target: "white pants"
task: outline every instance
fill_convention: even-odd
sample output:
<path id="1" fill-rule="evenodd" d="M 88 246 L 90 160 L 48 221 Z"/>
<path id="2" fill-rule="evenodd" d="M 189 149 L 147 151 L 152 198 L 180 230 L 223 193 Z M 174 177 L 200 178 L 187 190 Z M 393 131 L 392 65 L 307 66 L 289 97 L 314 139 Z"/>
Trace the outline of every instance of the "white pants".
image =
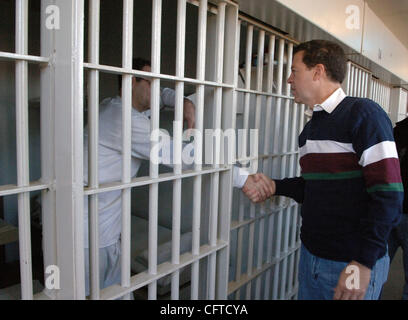
<path id="1" fill-rule="evenodd" d="M 120 283 L 121 279 L 121 267 L 120 263 L 121 247 L 121 243 L 119 239 L 116 243 L 110 246 L 99 249 L 99 276 L 100 289 L 105 288 L 114 284 Z M 85 247 L 85 275 L 86 297 L 90 294 L 89 259 L 89 249 Z"/>

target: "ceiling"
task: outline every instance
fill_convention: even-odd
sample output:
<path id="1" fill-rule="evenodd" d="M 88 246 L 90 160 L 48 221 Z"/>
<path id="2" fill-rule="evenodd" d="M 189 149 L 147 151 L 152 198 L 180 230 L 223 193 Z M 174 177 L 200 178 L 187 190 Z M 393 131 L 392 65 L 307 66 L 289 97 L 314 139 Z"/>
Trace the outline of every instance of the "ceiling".
<path id="1" fill-rule="evenodd" d="M 408 48 L 408 0 L 364 0 L 367 4 L 374 12 L 384 23 L 393 34 L 401 41 L 404 46 Z"/>

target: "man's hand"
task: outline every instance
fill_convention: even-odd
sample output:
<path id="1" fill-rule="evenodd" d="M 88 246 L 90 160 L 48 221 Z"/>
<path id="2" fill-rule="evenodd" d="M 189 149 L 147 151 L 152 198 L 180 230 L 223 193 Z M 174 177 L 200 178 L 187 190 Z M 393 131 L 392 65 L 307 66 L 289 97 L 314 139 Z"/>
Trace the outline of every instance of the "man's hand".
<path id="1" fill-rule="evenodd" d="M 187 127 L 188 129 L 192 129 L 195 128 L 195 106 L 190 100 L 185 98 L 184 100 L 183 117 L 184 121 L 187 121 Z"/>
<path id="2" fill-rule="evenodd" d="M 341 273 L 338 282 L 337 286 L 334 290 L 334 300 L 363 300 L 365 296 L 370 280 L 371 270 L 365 266 L 355 261 L 351 261 L 348 265 Z"/>
<path id="3" fill-rule="evenodd" d="M 259 173 L 252 175 L 248 176 L 248 178 L 242 189 L 245 194 L 252 202 L 256 203 L 265 201 L 268 198 L 275 194 L 276 189 L 275 182 L 271 179 L 261 173 Z"/>

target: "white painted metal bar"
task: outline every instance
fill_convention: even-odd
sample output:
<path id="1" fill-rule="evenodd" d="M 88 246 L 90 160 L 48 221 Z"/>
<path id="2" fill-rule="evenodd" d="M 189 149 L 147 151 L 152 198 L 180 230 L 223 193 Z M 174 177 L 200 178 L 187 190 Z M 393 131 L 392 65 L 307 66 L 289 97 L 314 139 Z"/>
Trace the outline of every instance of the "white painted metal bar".
<path id="1" fill-rule="evenodd" d="M 208 4 L 207 0 L 202 0 L 199 7 L 198 30 L 197 63 L 197 79 L 204 82 L 205 76 L 206 46 L 207 12 Z M 202 178 L 200 174 L 194 178 L 193 187 L 194 191 L 193 204 L 193 221 L 192 232 L 193 236 L 192 241 L 192 255 L 198 255 L 200 246 L 200 224 L 201 202 L 201 196 Z M 199 84 L 196 89 L 197 96 L 196 113 L 196 128 L 198 132 L 203 133 L 204 92 L 205 85 Z M 199 261 L 195 261 L 192 265 L 191 282 L 191 300 L 198 300 L 199 266 Z M 197 171 L 201 171 L 202 167 L 202 141 L 195 139 L 194 144 L 194 169 Z"/>
<path id="2" fill-rule="evenodd" d="M 346 95 L 349 95 L 350 90 L 351 72 L 351 64 L 348 60 L 346 67 L 346 81 L 345 85 L 343 82 L 344 88 L 344 92 L 345 90 Z"/>
<path id="3" fill-rule="evenodd" d="M 354 80 L 354 68 L 353 66 L 350 62 L 348 63 L 349 67 L 349 76 L 348 93 L 346 93 L 350 96 L 353 96 Z"/>
<path id="4" fill-rule="evenodd" d="M 0 186 L 0 197 L 19 194 L 21 193 L 37 191 L 46 190 L 50 188 L 50 183 L 44 184 L 41 179 L 41 181 L 30 182 L 29 185 L 25 186 L 9 185 L 4 185 Z"/>
<path id="5" fill-rule="evenodd" d="M 246 44 L 245 81 L 245 88 L 250 90 L 251 86 L 251 69 L 252 53 L 253 31 L 253 25 L 247 25 Z M 242 137 L 241 151 L 240 158 L 247 158 L 247 143 L 249 124 L 249 117 L 250 97 L 250 93 L 244 93 L 244 108 L 243 125 L 244 133 Z M 238 245 L 237 249 L 238 253 L 237 258 L 237 268 L 236 279 L 238 280 L 241 276 L 241 270 L 243 254 L 243 228 L 238 229 Z M 240 202 L 239 213 L 239 221 L 244 221 L 244 211 L 245 203 L 244 196 L 241 192 L 239 195 Z M 239 290 L 236 293 L 236 299 L 239 299 Z"/>
<path id="6" fill-rule="evenodd" d="M 292 57 L 293 49 L 293 45 L 294 44 L 290 43 L 287 46 L 287 58 L 286 71 L 286 75 L 289 75 L 291 72 Z M 287 124 L 289 121 L 289 107 L 290 101 L 289 99 L 285 99 L 284 112 L 283 123 Z M 288 130 L 284 130 L 283 134 L 282 145 L 282 152 L 284 153 L 288 151 L 288 134 L 289 134 Z M 290 95 L 290 84 L 286 82 L 286 90 L 285 95 L 288 96 Z M 283 164 L 286 160 L 285 156 L 282 159 Z M 283 177 L 284 172 L 281 172 Z"/>
<path id="7" fill-rule="evenodd" d="M 131 135 L 132 91 L 132 75 L 123 75 L 122 78 L 122 183 L 129 183 L 131 180 Z M 131 188 L 122 189 L 122 219 L 121 242 L 121 285 L 124 287 L 129 287 L 131 274 L 130 267 L 130 246 L 131 232 L 130 228 L 131 224 Z M 123 17 L 122 62 L 123 67 L 132 68 L 133 42 L 133 17 L 134 5 L 133 0 L 123 0 Z M 130 298 L 127 295 L 125 299 Z"/>
<path id="8" fill-rule="evenodd" d="M 360 68 L 356 68 L 357 70 L 357 76 L 358 74 L 357 79 L 358 79 L 357 82 L 357 95 L 358 97 L 362 97 L 362 70 Z"/>
<path id="9" fill-rule="evenodd" d="M 175 120 L 173 132 L 174 142 L 174 174 L 179 176 L 182 172 L 182 141 L 183 119 L 184 82 L 176 82 L 176 87 Z M 182 179 L 176 179 L 173 183 L 173 211 L 172 234 L 172 264 L 176 265 L 180 263 L 180 242 L 181 208 L 181 195 Z M 184 77 L 185 51 L 186 17 L 186 0 L 178 0 L 177 17 L 177 42 L 176 65 L 176 77 Z M 179 300 L 179 270 L 178 270 L 172 274 L 171 291 L 171 296 L 172 300 Z"/>
<path id="10" fill-rule="evenodd" d="M 114 182 L 110 183 L 100 184 L 98 189 L 87 188 L 89 187 L 84 188 L 84 195 L 98 194 L 111 191 L 148 185 L 152 183 L 159 183 L 168 181 L 172 181 L 176 178 L 186 178 L 195 177 L 199 175 L 211 174 L 212 173 L 218 171 L 218 172 L 231 170 L 229 166 L 223 166 L 217 169 L 210 168 L 208 169 L 206 168 L 199 172 L 191 170 L 187 170 L 183 171 L 183 174 L 175 176 L 174 173 L 164 173 L 159 175 L 158 178 L 152 179 L 148 177 L 137 177 L 132 179 L 130 183 L 124 184 L 120 182 Z M 44 190 L 47 187 L 45 186 L 43 188 L 37 187 Z"/>
<path id="11" fill-rule="evenodd" d="M 285 227 L 283 235 L 284 237 L 283 247 L 282 250 L 284 255 L 288 250 L 288 238 L 289 234 L 290 214 L 290 209 L 285 211 Z M 282 262 L 282 267 L 280 291 L 280 298 L 282 299 L 285 297 L 287 269 L 287 257 Z M 286 75 L 289 75 L 291 72 L 291 68 L 293 52 L 293 43 L 288 43 L 287 48 L 287 56 Z M 286 151 L 291 150 L 288 142 L 288 138 L 289 130 L 284 130 L 282 145 L 283 152 L 288 152 Z M 283 122 L 288 125 L 289 121 L 289 114 L 290 100 L 286 99 L 285 104 L 284 114 L 284 118 Z M 289 156 L 282 156 L 281 177 L 286 177 L 286 163 Z M 286 82 L 286 95 L 290 95 L 290 84 Z"/>
<path id="12" fill-rule="evenodd" d="M 58 299 L 85 299 L 84 251 L 83 182 L 83 65 L 84 39 L 84 0 L 70 2 L 63 0 L 55 0 L 55 4 L 60 10 L 60 29 L 55 39 L 55 63 L 55 94 L 59 101 L 55 105 L 55 137 L 56 209 L 56 240 L 57 264 L 60 270 L 60 288 L 57 292 Z"/>
<path id="13" fill-rule="evenodd" d="M 245 88 L 250 90 L 252 81 L 251 77 L 252 61 L 253 33 L 254 30 L 253 25 L 248 25 L 247 28 L 246 56 L 245 71 L 246 76 L 245 79 Z M 248 242 L 247 265 L 247 274 L 249 277 L 252 273 L 253 263 L 254 235 L 254 225 L 250 223 L 249 228 Z M 247 92 L 245 96 L 244 123 L 244 129 L 249 129 L 250 96 Z M 252 203 L 250 203 L 250 218 L 255 218 L 255 205 Z M 245 157 L 247 153 L 247 136 L 247 132 L 245 131 L 245 137 L 243 144 L 243 152 L 245 152 Z M 250 299 L 251 291 L 251 283 L 248 283 L 246 289 L 246 299 Z"/>
<path id="14" fill-rule="evenodd" d="M 54 85 L 55 69 L 50 63 L 45 67 L 41 68 L 41 76 L 40 108 L 41 128 L 40 132 L 41 136 L 41 182 L 49 186 L 55 182 L 55 163 L 54 159 L 55 151 L 55 135 L 54 131 L 55 113 L 55 89 Z M 43 253 L 44 258 L 43 260 L 44 266 L 57 265 L 56 238 L 55 230 L 56 222 L 55 187 L 48 189 L 42 189 L 41 196 L 42 221 Z M 41 55 L 49 57 L 53 56 L 55 45 L 55 40 L 50 30 L 46 28 L 45 22 L 47 18 L 46 9 L 51 3 L 52 0 L 41 0 L 41 37 L 40 41 L 41 47 Z M 44 289 L 43 293 L 48 297 L 56 298 L 55 290 Z M 47 275 L 44 269 L 44 280 Z"/>
<path id="15" fill-rule="evenodd" d="M 88 185 L 92 188 L 98 188 L 99 184 L 98 173 L 98 140 L 99 128 L 99 70 L 89 70 L 89 80 L 88 95 L 89 99 L 88 132 Z M 90 281 L 90 291 L 91 299 L 96 300 L 100 298 L 99 273 L 99 238 L 98 199 L 98 195 L 91 195 L 88 202 L 89 226 L 89 245 L 90 251 L 89 263 Z M 89 61 L 93 63 L 99 63 L 99 48 L 100 26 L 100 0 L 90 0 L 89 5 L 89 41 L 88 45 L 89 49 Z"/>
<path id="16" fill-rule="evenodd" d="M 218 10 L 216 32 L 216 52 L 215 56 L 216 70 L 216 82 L 222 83 L 223 79 L 224 40 L 226 2 L 221 2 L 218 6 Z M 217 242 L 218 226 L 219 185 L 219 174 L 218 172 L 211 175 L 211 204 L 210 211 L 209 242 L 210 246 L 215 246 Z M 215 296 L 216 264 L 216 253 L 209 256 L 208 271 L 208 300 L 214 300 Z M 222 88 L 219 87 L 215 89 L 215 108 L 213 128 L 215 130 L 221 130 L 222 104 Z M 213 168 L 219 168 L 221 157 L 221 140 L 216 137 L 214 147 L 213 154 L 214 163 Z"/>
<path id="17" fill-rule="evenodd" d="M 231 224 L 233 193 L 233 173 L 232 170 L 221 172 L 219 181 L 220 189 L 223 191 L 219 201 L 218 239 L 230 244 L 217 252 L 216 281 L 216 292 L 215 299 L 220 300 L 225 300 L 228 298 L 229 274 L 229 268 L 225 267 L 230 265 Z M 228 0 L 225 15 L 225 32 L 224 36 L 225 40 L 224 47 L 224 72 L 223 81 L 236 87 L 238 83 L 239 59 L 239 40 L 240 34 L 238 18 L 238 8 L 236 4 L 232 4 Z M 222 130 L 234 130 L 236 126 L 237 98 L 237 92 L 233 89 L 225 89 L 223 93 L 222 107 Z M 233 158 L 234 156 L 230 150 L 224 148 L 224 159 Z"/>
<path id="18" fill-rule="evenodd" d="M 17 186 L 29 186 L 29 156 L 28 115 L 28 62 L 23 60 L 21 61 L 16 61 L 15 67 L 16 73 L 16 138 L 17 160 Z M 19 241 L 20 270 L 21 286 L 21 296 L 23 300 L 33 300 L 32 273 L 31 246 L 30 217 L 30 194 L 26 192 L 18 194 L 18 219 Z M 28 48 L 28 1 L 20 0 L 16 0 L 16 54 L 27 54 Z"/>
<path id="19" fill-rule="evenodd" d="M 243 246 L 243 228 L 239 228 L 237 235 L 237 241 L 236 260 L 235 279 L 237 282 L 240 278 L 242 273 L 242 268 Z M 239 193 L 239 206 L 238 221 L 239 223 L 244 221 L 244 208 L 245 204 L 244 195 L 241 193 Z M 238 20 L 237 25 L 237 39 L 236 60 L 236 64 L 239 65 L 239 55 L 240 35 L 242 26 L 241 24 L 241 20 Z M 240 157 L 246 156 L 246 145 L 242 149 L 242 154 Z M 239 289 L 235 294 L 235 299 L 240 299 L 240 294 Z M 244 123 L 244 129 L 245 127 L 245 121 Z M 246 142 L 246 136 L 245 139 Z M 232 231 L 232 225 L 231 228 Z M 237 83 L 236 86 L 237 88 Z"/>
<path id="20" fill-rule="evenodd" d="M 367 73 L 366 72 L 362 72 L 361 87 L 361 97 L 365 97 L 366 83 L 366 77 Z"/>
<path id="21" fill-rule="evenodd" d="M 219 240 L 216 247 L 214 248 L 207 245 L 200 246 L 198 255 L 193 255 L 192 253 L 188 252 L 180 256 L 180 265 L 174 265 L 168 262 L 158 265 L 157 273 L 154 276 L 147 271 L 139 273 L 131 277 L 131 284 L 129 288 L 125 288 L 119 285 L 114 285 L 101 290 L 101 300 L 109 299 L 111 300 L 116 299 L 135 290 L 139 289 L 147 285 L 152 282 L 169 275 L 179 268 L 183 268 L 194 263 L 194 261 L 200 260 L 206 258 L 210 254 L 214 252 L 222 250 L 228 247 L 230 243 L 220 240 Z"/>
<path id="22" fill-rule="evenodd" d="M 269 35 L 268 60 L 268 73 L 267 92 L 272 92 L 273 88 L 274 71 L 275 47 L 275 35 Z M 264 143 L 264 154 L 268 154 L 270 150 L 269 146 L 270 144 L 270 138 L 272 131 L 270 127 L 271 119 L 272 107 L 273 109 L 272 101 L 273 101 L 272 97 L 267 97 L 266 104 L 265 128 Z M 273 225 L 274 217 L 270 216 L 268 219 L 267 249 L 266 263 L 270 263 L 272 259 L 273 241 Z M 269 299 L 270 291 L 270 281 L 271 271 L 269 268 L 265 276 L 265 280 L 264 299 Z M 269 171 L 270 159 L 266 158 L 263 163 L 263 172 L 268 175 Z M 261 212 L 265 212 L 265 205 L 261 205 Z M 271 204 L 269 199 L 267 202 L 269 209 Z"/>
<path id="23" fill-rule="evenodd" d="M 358 97 L 359 93 L 358 91 L 359 81 L 359 71 L 357 67 L 353 65 L 354 75 L 354 83 L 353 92 L 353 96 Z"/>
<path id="24" fill-rule="evenodd" d="M 258 48 L 257 71 L 257 90 L 262 92 L 263 84 L 263 79 L 264 57 L 265 35 L 265 31 L 261 30 L 260 29 L 258 37 Z M 261 218 L 259 221 L 258 242 L 258 247 L 256 269 L 258 270 L 262 268 L 263 255 L 264 231 L 265 218 Z M 256 100 L 255 128 L 259 133 L 260 129 L 261 116 L 262 100 L 262 96 L 257 95 Z M 255 299 L 259 300 L 261 293 L 261 277 L 258 277 L 256 281 L 255 292 Z M 263 215 L 262 210 L 259 214 Z"/>
<path id="25" fill-rule="evenodd" d="M 285 44 L 285 40 L 280 38 L 279 43 L 279 48 L 278 65 L 277 88 L 277 93 L 280 94 L 282 93 L 283 69 L 284 50 Z M 281 119 L 280 115 L 281 113 L 281 107 L 282 99 L 278 97 L 276 105 L 275 121 L 274 144 L 274 151 L 278 153 L 279 143 L 279 127 Z M 282 215 L 282 210 L 277 213 L 276 234 L 276 243 L 274 256 L 278 260 L 280 256 L 281 244 Z M 276 263 L 274 270 L 274 275 L 272 295 L 272 299 L 276 300 L 278 296 L 279 274 L 280 267 L 280 263 Z"/>
<path id="26" fill-rule="evenodd" d="M 221 83 L 217 83 L 213 81 L 201 80 L 191 78 L 181 77 L 163 74 L 159 74 L 151 72 L 142 71 L 125 68 L 96 64 L 88 63 L 84 63 L 84 69 L 93 69 L 112 74 L 129 74 L 135 76 L 139 76 L 151 79 L 156 78 L 163 80 L 173 81 L 177 82 L 178 81 L 195 85 L 203 85 L 211 87 L 219 87 L 231 89 L 235 87 L 231 84 Z"/>
<path id="27" fill-rule="evenodd" d="M 149 274 L 153 275 L 157 274 L 157 256 L 158 236 L 157 232 L 158 226 L 158 183 L 152 183 L 149 187 L 149 270 Z M 160 73 L 161 53 L 161 36 L 162 0 L 153 0 L 152 7 L 152 43 L 151 58 L 152 64 L 151 68 L 153 73 Z M 151 83 L 151 133 L 159 130 L 160 110 L 160 79 L 153 79 Z M 148 285 L 148 296 L 149 300 L 155 300 L 157 297 L 157 280 Z M 152 158 L 150 160 L 150 178 L 157 178 L 159 173 L 157 161 L 153 163 Z M 151 141 L 151 156 L 158 159 L 158 149 L 154 146 L 158 143 Z M 152 153 L 155 149 L 156 154 Z"/>
<path id="28" fill-rule="evenodd" d="M 45 65 L 49 63 L 51 59 L 43 56 L 39 57 L 40 56 L 34 56 L 26 54 L 22 54 L 5 52 L 0 52 L 0 61 L 4 60 L 5 61 L 19 61 L 21 60 L 26 61 L 30 63 L 40 64 L 41 65 Z"/>

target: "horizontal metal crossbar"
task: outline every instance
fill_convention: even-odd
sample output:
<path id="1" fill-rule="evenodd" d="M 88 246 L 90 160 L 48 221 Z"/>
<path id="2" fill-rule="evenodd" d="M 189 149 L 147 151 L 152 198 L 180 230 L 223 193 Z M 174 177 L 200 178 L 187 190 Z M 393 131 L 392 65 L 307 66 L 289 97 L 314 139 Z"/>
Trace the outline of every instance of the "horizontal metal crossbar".
<path id="1" fill-rule="evenodd" d="M 108 73 L 116 74 L 140 76 L 145 77 L 152 79 L 158 79 L 174 81 L 189 83 L 197 85 L 204 85 L 214 87 L 219 87 L 231 89 L 235 87 L 232 85 L 210 81 L 203 81 L 191 78 L 172 76 L 173 75 L 160 74 L 156 73 L 137 70 L 118 67 L 103 65 L 91 63 L 84 63 L 84 67 L 85 69 L 102 71 Z"/>
<path id="2" fill-rule="evenodd" d="M 19 60 L 20 61 L 27 61 L 31 63 L 40 63 L 40 64 L 44 63 L 48 63 L 50 62 L 50 58 L 37 56 L 28 55 L 12 53 L 4 52 L 0 52 L 0 60 L 13 61 Z"/>
<path id="3" fill-rule="evenodd" d="M 180 264 L 173 264 L 170 262 L 163 263 L 157 266 L 157 274 L 150 274 L 146 271 L 133 276 L 130 278 L 131 283 L 129 287 L 125 288 L 119 285 L 114 285 L 101 290 L 101 299 L 104 300 L 116 299 L 143 287 L 163 277 L 171 274 L 178 270 L 212 254 L 228 246 L 227 242 L 220 240 L 218 240 L 215 246 L 204 245 L 200 246 L 199 253 L 198 255 L 194 255 L 190 252 L 184 254 L 180 256 Z"/>
<path id="4" fill-rule="evenodd" d="M 26 192 L 30 192 L 49 189 L 52 185 L 42 183 L 41 181 L 34 181 L 36 182 L 31 182 L 29 186 L 23 186 L 25 187 L 14 185 L 6 185 L 0 186 L 0 196 L 6 196 L 24 193 Z"/>
<path id="5" fill-rule="evenodd" d="M 143 186 L 158 183 L 197 176 L 230 170 L 231 168 L 227 166 L 214 169 L 205 169 L 200 171 L 188 170 L 184 171 L 184 173 L 176 176 L 173 172 L 169 173 L 160 174 L 157 178 L 152 179 L 148 176 L 144 177 L 139 177 L 135 178 L 129 183 L 116 182 L 104 184 L 101 184 L 99 188 L 92 188 L 84 187 L 84 195 L 89 195 L 96 194 L 118 190 L 122 190 L 124 189 Z"/>

